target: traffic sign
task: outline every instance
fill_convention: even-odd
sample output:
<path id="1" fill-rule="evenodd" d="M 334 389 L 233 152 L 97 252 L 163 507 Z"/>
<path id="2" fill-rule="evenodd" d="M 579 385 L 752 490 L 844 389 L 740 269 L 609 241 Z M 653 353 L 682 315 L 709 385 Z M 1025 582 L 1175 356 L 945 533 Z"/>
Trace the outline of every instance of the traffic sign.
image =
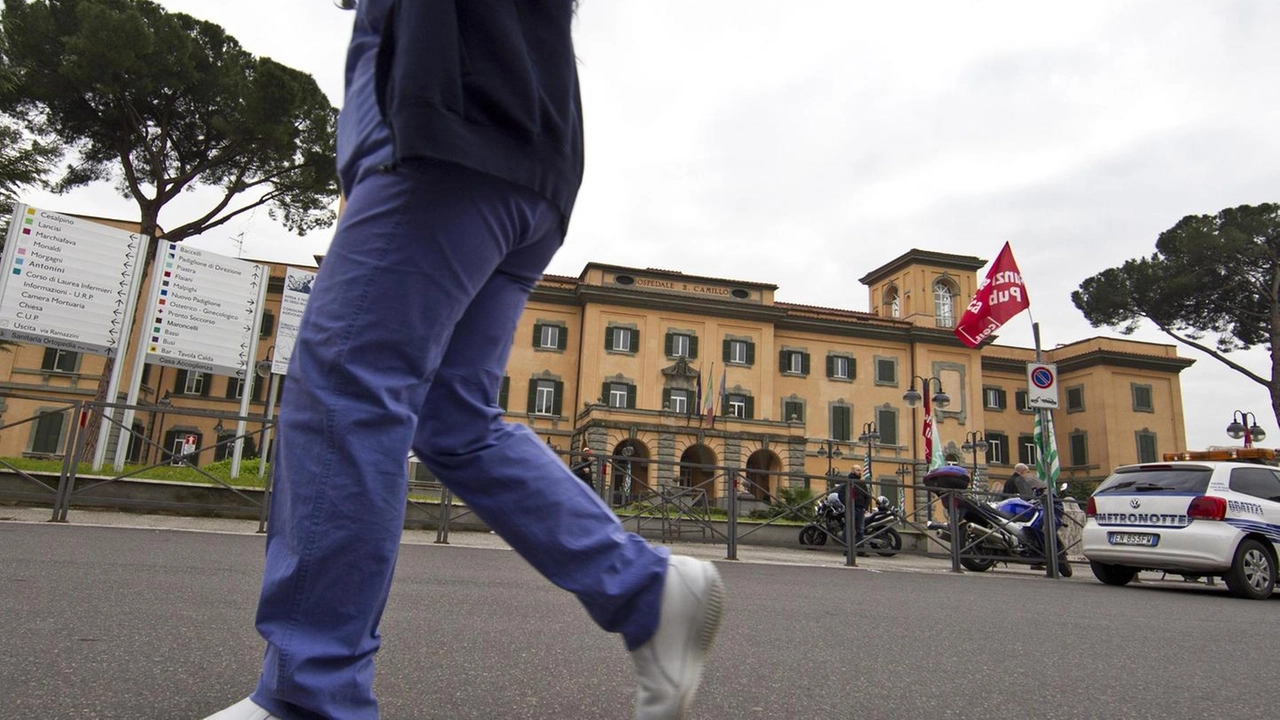
<path id="1" fill-rule="evenodd" d="M 1028 363 L 1027 368 L 1028 392 L 1028 407 L 1034 409 L 1057 409 L 1059 405 L 1057 386 L 1058 381 L 1056 364 L 1034 363 Z"/>

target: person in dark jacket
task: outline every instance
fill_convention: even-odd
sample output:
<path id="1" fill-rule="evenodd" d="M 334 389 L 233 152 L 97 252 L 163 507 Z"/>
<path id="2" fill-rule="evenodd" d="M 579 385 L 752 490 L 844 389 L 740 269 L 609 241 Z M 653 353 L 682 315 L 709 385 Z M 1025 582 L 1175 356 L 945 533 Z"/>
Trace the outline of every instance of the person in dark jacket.
<path id="1" fill-rule="evenodd" d="M 405 512 L 404 462 L 410 450 L 456 495 L 551 582 L 575 594 L 596 624 L 623 637 L 637 675 L 636 717 L 677 718 L 688 709 L 722 614 L 724 589 L 715 566 L 656 547 L 624 529 L 608 507 L 526 426 L 504 423 L 497 400 L 514 333 L 528 296 L 564 239 L 583 172 L 582 118 L 571 26 L 576 5 L 570 0 L 361 0 L 357 6 L 346 66 L 346 95 L 338 126 L 337 168 L 346 203 L 301 322 L 281 413 L 265 565 L 255 625 L 267 643 L 258 685 L 249 697 L 211 717 L 220 720 L 315 717 L 372 720 L 380 715 L 372 689 L 381 615 L 390 589 Z"/>
<path id="2" fill-rule="evenodd" d="M 852 494 L 853 516 L 855 535 L 855 547 L 860 549 L 863 545 L 865 530 L 865 518 L 872 501 L 870 485 L 863 476 L 864 472 L 862 466 L 855 465 L 848 474 L 849 479 L 848 486 Z M 857 555 L 865 557 L 869 554 L 859 549 Z"/>
<path id="3" fill-rule="evenodd" d="M 1013 473 L 1005 483 L 1002 490 L 1003 494 L 1008 495 L 1016 495 L 1020 494 L 1019 479 L 1030 473 L 1029 466 L 1023 463 L 1019 463 L 1015 465 Z"/>

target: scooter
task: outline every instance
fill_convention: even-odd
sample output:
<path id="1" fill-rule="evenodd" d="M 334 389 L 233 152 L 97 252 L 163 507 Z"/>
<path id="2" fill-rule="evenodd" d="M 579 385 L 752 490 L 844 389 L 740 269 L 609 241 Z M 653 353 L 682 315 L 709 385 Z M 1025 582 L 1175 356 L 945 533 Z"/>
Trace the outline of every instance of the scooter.
<path id="1" fill-rule="evenodd" d="M 948 512 L 956 513 L 956 527 L 961 548 L 960 565 L 972 571 L 985 572 L 999 562 L 1035 565 L 1046 563 L 1044 525 L 1046 496 L 1042 495 L 1031 502 L 1017 497 L 995 502 L 984 501 L 970 493 L 968 472 L 959 466 L 944 466 L 924 475 L 924 484 L 931 491 L 938 494 L 948 504 Z M 1072 576 L 1072 568 L 1067 559 L 1064 543 L 1059 533 L 1057 539 L 1059 573 L 1064 577 Z M 951 523 L 932 521 L 926 525 L 945 542 L 952 543 Z M 1054 496 L 1055 529 L 1063 526 L 1064 508 L 1061 500 Z"/>

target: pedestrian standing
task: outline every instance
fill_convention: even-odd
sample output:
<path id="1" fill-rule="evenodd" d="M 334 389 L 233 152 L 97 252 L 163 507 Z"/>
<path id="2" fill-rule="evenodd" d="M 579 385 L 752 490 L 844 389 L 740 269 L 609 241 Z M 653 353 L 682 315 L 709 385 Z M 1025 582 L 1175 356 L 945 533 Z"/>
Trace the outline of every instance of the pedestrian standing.
<path id="1" fill-rule="evenodd" d="M 380 620 L 391 584 L 404 518 L 407 491 L 403 461 L 411 450 L 457 496 L 551 582 L 575 594 L 595 623 L 621 636 L 636 668 L 636 718 L 679 718 L 689 706 L 722 614 L 724 588 L 713 564 L 676 556 L 625 530 L 606 505 L 528 427 L 504 423 L 497 399 L 513 336 L 528 296 L 564 239 L 582 175 L 582 119 L 571 29 L 573 0 L 521 2 L 360 0 L 346 63 L 346 95 L 338 126 L 338 172 L 347 202 L 302 319 L 282 406 L 264 574 L 256 625 L 267 645 L 258 685 L 249 697 L 212 717 L 221 720 L 317 718 L 373 720 L 380 714 L 372 690 Z"/>

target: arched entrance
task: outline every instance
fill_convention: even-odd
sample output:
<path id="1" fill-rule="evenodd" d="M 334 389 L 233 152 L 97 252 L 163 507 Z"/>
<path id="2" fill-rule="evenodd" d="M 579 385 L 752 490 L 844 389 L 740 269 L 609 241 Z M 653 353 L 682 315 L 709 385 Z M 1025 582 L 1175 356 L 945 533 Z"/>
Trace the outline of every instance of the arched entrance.
<path id="1" fill-rule="evenodd" d="M 777 495 L 779 486 L 783 479 L 779 474 L 782 470 L 782 463 L 777 454 L 770 450 L 760 449 L 751 454 L 747 459 L 745 471 L 745 481 L 740 489 L 754 499 L 766 503 L 772 502 Z"/>
<path id="2" fill-rule="evenodd" d="M 615 447 L 610 460 L 612 482 L 611 487 L 613 505 L 620 506 L 631 504 L 649 493 L 650 489 L 649 480 L 649 451 L 644 444 L 634 439 L 628 439 L 619 443 Z"/>
<path id="3" fill-rule="evenodd" d="M 716 497 L 716 492 L 713 486 L 716 475 L 715 465 L 716 457 L 711 448 L 701 444 L 695 444 L 685 449 L 681 456 L 678 482 L 682 487 L 699 489 L 709 498 Z"/>

